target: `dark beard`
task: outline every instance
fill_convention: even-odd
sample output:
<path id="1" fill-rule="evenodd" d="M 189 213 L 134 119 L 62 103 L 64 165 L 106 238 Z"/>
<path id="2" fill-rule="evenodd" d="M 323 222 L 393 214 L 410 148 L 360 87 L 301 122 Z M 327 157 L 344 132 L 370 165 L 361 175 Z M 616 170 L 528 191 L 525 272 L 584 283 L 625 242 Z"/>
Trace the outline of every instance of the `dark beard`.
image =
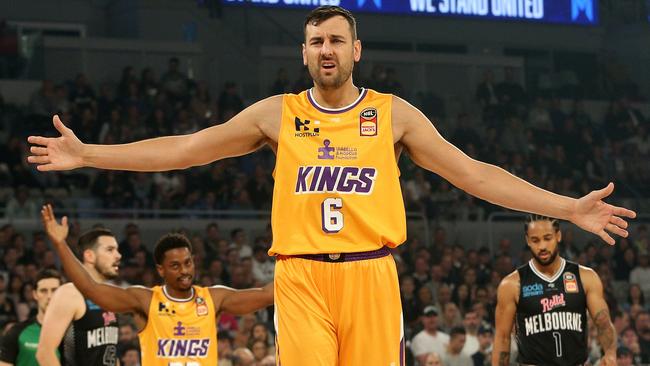
<path id="1" fill-rule="evenodd" d="M 532 256 L 537 263 L 543 266 L 545 266 L 549 265 L 554 262 L 559 253 L 559 249 L 556 245 L 556 247 L 555 251 L 551 252 L 550 256 L 549 257 L 546 261 L 544 261 L 536 255 L 530 247 L 529 248 L 530 251 Z"/>
<path id="2" fill-rule="evenodd" d="M 331 79 L 326 82 L 320 78 L 320 67 L 318 65 L 314 73 L 312 73 L 311 68 L 309 71 L 312 78 L 317 86 L 324 90 L 336 89 L 344 85 L 346 81 L 350 78 L 352 74 L 352 70 L 347 71 L 339 68 L 339 72 L 337 77 Z"/>

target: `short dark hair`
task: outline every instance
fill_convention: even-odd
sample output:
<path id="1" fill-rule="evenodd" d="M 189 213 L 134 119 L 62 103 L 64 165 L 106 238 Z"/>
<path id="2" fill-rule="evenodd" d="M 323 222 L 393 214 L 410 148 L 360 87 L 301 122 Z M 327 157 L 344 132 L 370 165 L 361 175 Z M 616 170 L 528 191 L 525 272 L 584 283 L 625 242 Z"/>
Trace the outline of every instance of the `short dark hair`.
<path id="1" fill-rule="evenodd" d="M 188 248 L 189 251 L 192 252 L 192 247 L 191 243 L 188 238 L 184 235 L 176 233 L 169 233 L 160 238 L 156 245 L 154 249 L 154 259 L 156 264 L 160 265 L 164 262 L 165 253 L 170 250 L 178 248 Z"/>
<path id="2" fill-rule="evenodd" d="M 51 278 L 56 279 L 58 279 L 61 284 L 63 282 L 62 277 L 60 273 L 56 270 L 52 269 L 44 269 L 40 271 L 39 271 L 36 276 L 34 282 L 34 290 L 37 290 L 38 286 L 38 283 L 42 280 Z"/>
<path id="3" fill-rule="evenodd" d="M 311 11 L 307 16 L 306 16 L 303 27 L 305 38 L 306 36 L 306 29 L 308 24 L 316 26 L 324 21 L 337 16 L 341 16 L 346 19 L 349 24 L 353 40 L 357 40 L 356 20 L 350 11 L 338 6 L 321 6 Z"/>
<path id="4" fill-rule="evenodd" d="M 560 224 L 558 219 L 536 214 L 530 214 L 528 215 L 527 215 L 525 220 L 524 227 L 525 234 L 529 233 L 528 232 L 528 229 L 531 223 L 538 221 L 550 221 L 553 227 L 556 232 L 560 230 Z"/>
<path id="5" fill-rule="evenodd" d="M 466 335 L 466 332 L 464 328 L 459 326 L 451 329 L 450 334 L 449 333 L 450 338 L 453 338 L 458 335 Z"/>
<path id="6" fill-rule="evenodd" d="M 104 236 L 114 237 L 114 235 L 109 229 L 105 228 L 93 228 L 80 236 L 78 242 L 78 254 L 80 258 L 83 258 L 83 252 L 88 249 L 92 250 L 96 249 L 96 246 L 98 242 L 98 238 Z"/>

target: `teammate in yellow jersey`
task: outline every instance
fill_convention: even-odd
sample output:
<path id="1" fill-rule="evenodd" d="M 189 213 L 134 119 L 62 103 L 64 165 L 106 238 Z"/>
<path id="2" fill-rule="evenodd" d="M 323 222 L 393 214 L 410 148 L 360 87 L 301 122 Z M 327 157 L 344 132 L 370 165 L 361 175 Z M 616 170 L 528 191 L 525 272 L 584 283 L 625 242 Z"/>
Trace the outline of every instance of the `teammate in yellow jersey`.
<path id="1" fill-rule="evenodd" d="M 396 162 L 403 148 L 417 164 L 442 176 L 461 189 L 484 200 L 513 209 L 566 219 L 597 235 L 611 245 L 615 241 L 607 232 L 627 237 L 625 217 L 635 218 L 634 212 L 601 201 L 613 192 L 613 184 L 575 200 L 536 187 L 495 166 L 472 159 L 442 138 L 430 121 L 417 109 L 398 97 L 356 87 L 351 77 L 354 63 L 360 60 L 362 49 L 352 14 L 337 6 L 323 6 L 310 12 L 304 23 L 303 62 L 308 68 L 315 85 L 304 93 L 273 96 L 250 106 L 227 122 L 192 134 L 157 138 L 121 145 L 85 145 L 55 115 L 53 124 L 62 136 L 54 138 L 29 136 L 32 156 L 27 159 L 42 171 L 65 170 L 83 167 L 137 171 L 164 171 L 206 164 L 217 160 L 247 154 L 267 144 L 277 154 L 272 216 L 274 240 L 270 253 L 278 258 L 275 275 L 277 358 L 281 366 L 401 365 L 404 359 L 401 326 L 401 308 L 396 269 L 388 248 L 400 245 L 406 238 L 404 207 L 401 198 Z"/>
<path id="2" fill-rule="evenodd" d="M 141 364 L 149 366 L 191 366 L 216 365 L 218 360 L 217 353 L 217 318 L 222 311 L 234 314 L 245 314 L 273 304 L 273 291 L 271 282 L 263 288 L 236 290 L 222 286 L 206 287 L 193 286 L 194 266 L 190 241 L 186 237 L 178 234 L 169 234 L 162 237 L 155 247 L 154 254 L 157 271 L 164 281 L 164 285 L 151 288 L 132 286 L 125 289 L 95 281 L 76 258 L 65 241 L 68 233 L 67 217 L 63 217 L 61 224 L 57 223 L 51 205 L 43 206 L 41 213 L 45 229 L 61 259 L 65 272 L 82 294 L 104 309 L 120 313 L 133 313 L 138 328 L 141 351 Z"/>

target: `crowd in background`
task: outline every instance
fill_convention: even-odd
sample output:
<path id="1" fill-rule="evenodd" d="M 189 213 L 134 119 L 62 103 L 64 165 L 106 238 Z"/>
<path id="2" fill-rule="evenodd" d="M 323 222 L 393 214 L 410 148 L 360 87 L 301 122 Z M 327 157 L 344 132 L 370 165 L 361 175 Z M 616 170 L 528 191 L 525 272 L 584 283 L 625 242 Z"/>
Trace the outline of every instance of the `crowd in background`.
<path id="1" fill-rule="evenodd" d="M 274 157 L 269 148 L 249 156 L 186 170 L 151 174 L 88 170 L 38 174 L 24 159 L 28 152 L 25 135 L 36 133 L 53 134 L 50 117 L 56 112 L 83 142 L 112 144 L 171 134 L 185 134 L 226 121 L 246 106 L 236 83 L 228 82 L 218 96 L 213 96 L 204 82 L 192 80 L 183 73 L 177 59 L 170 59 L 167 71 L 159 77 L 150 69 L 138 70 L 126 66 L 117 85 L 92 85 L 82 73 L 69 82 L 56 84 L 46 79 L 32 96 L 26 109 L 0 103 L 0 204 L 7 219 L 35 218 L 44 200 L 64 209 L 103 208 L 107 209 L 138 208 L 200 210 L 269 210 L 271 201 Z M 442 133 L 471 157 L 498 165 L 528 181 L 559 193 L 576 197 L 616 179 L 619 197 L 647 197 L 650 189 L 650 143 L 648 119 L 623 96 L 612 99 L 607 113 L 594 121 L 579 99 L 566 111 L 557 97 L 527 92 L 508 68 L 499 82 L 489 71 L 475 91 L 480 114 L 465 112 L 446 118 Z M 435 229 L 431 247 L 424 246 L 425 239 L 416 235 L 393 252 L 399 269 L 408 364 L 433 365 L 490 365 L 496 289 L 500 279 L 530 258 L 522 242 L 501 241 L 494 253 L 484 246 L 469 250 L 475 243 L 448 242 L 445 229 Z M 611 247 L 599 242 L 575 242 L 570 230 L 563 235 L 562 256 L 596 269 L 602 279 L 620 345 L 620 356 L 629 357 L 633 364 L 650 363 L 650 278 L 650 237 L 647 226 L 639 225 L 630 237 Z M 263 285 L 273 279 L 273 259 L 266 254 L 273 238 L 270 228 L 260 237 L 249 238 L 244 228 L 222 233 L 216 221 L 201 232 L 185 232 L 193 244 L 197 267 L 196 282 L 203 285 L 222 284 L 238 288 Z M 42 232 L 18 232 L 10 223 L 0 229 L 0 325 L 6 327 L 29 316 L 36 309 L 30 294 L 37 269 L 59 267 L 56 257 Z M 432 220 L 482 220 L 495 208 L 471 197 L 404 158 L 400 161 L 402 187 L 407 210 L 424 212 Z M 271 365 L 274 352 L 273 318 L 271 309 L 241 317 L 224 314 L 219 319 L 219 365 Z M 141 284 L 150 287 L 158 282 L 150 249 L 136 223 L 117 233 L 123 258 L 117 285 Z M 367 77 L 358 76 L 359 85 L 397 94 L 406 93 L 394 70 L 377 65 Z M 121 319 L 119 352 L 125 366 L 137 365 L 139 352 L 134 324 L 126 317 Z M 280 70 L 269 93 L 298 92 L 311 86 L 307 72 L 291 83 L 285 70 Z M 426 98 L 424 111 L 435 121 L 443 114 L 444 104 L 430 92 Z M 74 244 L 83 228 L 73 221 L 69 241 Z M 592 333 L 590 361 L 596 362 L 600 351 Z"/>
<path id="2" fill-rule="evenodd" d="M 92 85 L 82 73 L 68 82 L 57 84 L 45 79 L 40 89 L 33 94 L 26 109 L 8 105 L 0 107 L 0 205 L 8 218 L 35 217 L 37 203 L 46 200 L 56 202 L 58 207 L 81 209 L 101 208 L 106 209 L 129 208 L 199 210 L 269 210 L 271 201 L 274 155 L 267 147 L 252 155 L 186 170 L 151 174 L 111 171 L 38 172 L 24 160 L 28 152 L 25 136 L 34 133 L 52 135 L 51 116 L 56 112 L 83 142 L 113 144 L 172 134 L 185 134 L 226 121 L 245 107 L 237 83 L 227 82 L 217 97 L 213 96 L 206 83 L 188 78 L 181 70 L 179 59 L 169 59 L 168 70 L 159 77 L 149 67 L 140 71 L 125 66 L 120 80 L 113 86 L 109 84 Z M 605 185 L 612 180 L 618 183 L 617 196 L 630 198 L 647 197 L 650 192 L 650 148 L 649 121 L 640 111 L 632 106 L 625 95 L 612 99 L 606 114 L 595 119 L 585 111 L 584 101 L 575 100 L 569 109 L 562 108 L 561 100 L 548 92 L 528 93 L 516 79 L 512 69 L 505 68 L 503 80 L 497 82 L 489 69 L 476 89 L 476 107 L 481 113 L 462 112 L 446 117 L 442 101 L 433 94 L 405 91 L 394 70 L 377 64 L 368 76 L 357 76 L 358 84 L 382 91 L 411 96 L 447 138 L 471 157 L 497 165 L 530 182 L 555 192 L 575 197 Z M 416 167 L 409 159 L 400 159 L 401 179 L 407 210 L 424 212 L 432 219 L 482 220 L 490 212 L 499 208 L 474 199 L 433 174 Z M 269 90 L 270 94 L 301 91 L 310 87 L 311 81 L 305 70 L 295 82 L 290 81 L 285 70 L 279 70 L 277 78 Z"/>

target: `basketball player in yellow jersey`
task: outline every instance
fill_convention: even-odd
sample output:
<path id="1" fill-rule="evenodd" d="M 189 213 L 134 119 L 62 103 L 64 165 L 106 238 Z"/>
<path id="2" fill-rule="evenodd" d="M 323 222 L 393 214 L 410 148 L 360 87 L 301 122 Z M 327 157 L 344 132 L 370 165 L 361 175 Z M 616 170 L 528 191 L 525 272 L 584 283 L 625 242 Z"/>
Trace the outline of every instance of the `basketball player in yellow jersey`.
<path id="1" fill-rule="evenodd" d="M 164 285 L 151 288 L 132 286 L 125 289 L 95 281 L 76 258 L 65 241 L 68 233 L 67 218 L 63 217 L 61 224 L 57 223 L 51 205 L 46 205 L 41 211 L 43 222 L 47 233 L 61 259 L 65 272 L 82 294 L 104 309 L 119 313 L 133 313 L 138 328 L 141 351 L 141 364 L 149 366 L 213 366 L 217 364 L 217 318 L 222 311 L 234 314 L 245 314 L 267 306 L 273 303 L 273 291 L 272 284 L 256 289 L 236 290 L 222 286 L 206 287 L 193 286 L 194 266 L 190 241 L 186 237 L 178 234 L 169 234 L 162 237 L 157 244 L 154 251 L 157 271 L 164 281 Z M 97 341 L 102 342 L 99 336 Z"/>
<path id="2" fill-rule="evenodd" d="M 613 190 L 613 184 L 578 199 L 558 195 L 538 188 L 497 167 L 471 159 L 440 136 L 431 122 L 417 109 L 398 97 L 356 87 L 351 77 L 354 63 L 361 58 L 361 42 L 357 39 L 356 22 L 347 10 L 333 5 L 313 9 L 304 22 L 303 61 L 314 81 L 314 87 L 298 95 L 278 95 L 263 100 L 247 108 L 227 122 L 192 134 L 157 138 L 121 145 L 85 145 L 55 115 L 53 122 L 61 137 L 29 136 L 32 156 L 27 159 L 41 171 L 64 170 L 86 167 L 139 171 L 164 171 L 206 164 L 221 159 L 247 154 L 268 144 L 277 154 L 272 216 L 274 239 L 270 254 L 278 256 L 274 281 L 275 289 L 278 362 L 283 366 L 401 365 L 403 361 L 400 299 L 395 265 L 388 249 L 400 245 L 407 235 L 396 162 L 403 148 L 417 164 L 447 179 L 462 190 L 488 201 L 509 208 L 568 220 L 613 244 L 614 240 L 608 233 L 627 236 L 625 217 L 634 218 L 635 212 L 602 202 Z"/>

